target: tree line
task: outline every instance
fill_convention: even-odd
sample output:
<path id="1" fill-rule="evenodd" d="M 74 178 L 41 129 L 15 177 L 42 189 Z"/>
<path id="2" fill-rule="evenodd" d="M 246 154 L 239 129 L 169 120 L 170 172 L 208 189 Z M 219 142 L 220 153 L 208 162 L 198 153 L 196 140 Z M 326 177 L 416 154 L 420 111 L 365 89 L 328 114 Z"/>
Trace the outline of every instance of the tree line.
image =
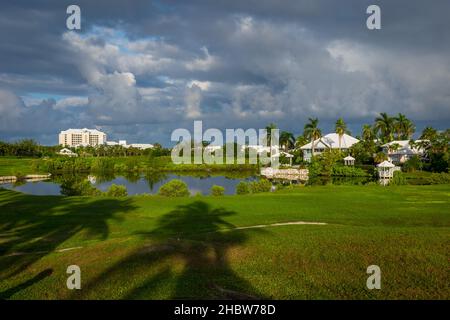
<path id="1" fill-rule="evenodd" d="M 69 149 L 80 156 L 109 157 L 144 156 L 156 157 L 157 156 L 165 156 L 170 155 L 170 149 L 163 148 L 160 144 L 155 143 L 154 148 L 142 150 L 142 149 L 131 147 L 126 148 L 120 145 L 110 146 L 105 145 L 91 146 L 67 147 Z M 0 141 L 0 156 L 30 157 L 34 157 L 38 158 L 43 157 L 52 157 L 57 156 L 62 147 L 58 145 L 54 146 L 42 146 L 32 139 L 24 139 L 16 142 L 10 142 Z"/>

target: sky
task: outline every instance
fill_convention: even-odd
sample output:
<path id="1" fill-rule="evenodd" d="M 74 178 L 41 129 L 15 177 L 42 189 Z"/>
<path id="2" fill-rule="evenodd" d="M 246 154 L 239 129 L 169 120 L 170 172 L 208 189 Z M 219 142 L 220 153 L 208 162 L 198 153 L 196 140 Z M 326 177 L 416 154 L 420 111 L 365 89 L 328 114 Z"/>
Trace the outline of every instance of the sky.
<path id="1" fill-rule="evenodd" d="M 29 137 L 45 145 L 57 145 L 59 131 L 71 128 L 96 128 L 108 134 L 108 140 L 125 139 L 131 143 L 160 143 L 169 147 L 171 132 L 178 127 L 193 130 L 193 120 L 203 120 L 203 128 L 263 128 L 272 121 L 281 129 L 300 134 L 309 117 L 317 117 L 323 133 L 333 132 L 336 119 L 342 116 L 355 136 L 360 134 L 362 124 L 372 123 L 378 113 L 405 114 L 416 123 L 418 132 L 427 124 L 442 129 L 450 127 L 450 1 L 392 0 L 381 1 L 371 0 L 304 0 L 286 1 L 266 0 L 118 1 L 114 0 L 86 1 L 15 1 L 0 4 L 0 140 L 12 141 Z M 381 30 L 370 30 L 366 27 L 367 7 L 376 3 L 381 9 Z M 76 3 L 81 9 L 81 30 L 68 30 L 66 7 Z"/>

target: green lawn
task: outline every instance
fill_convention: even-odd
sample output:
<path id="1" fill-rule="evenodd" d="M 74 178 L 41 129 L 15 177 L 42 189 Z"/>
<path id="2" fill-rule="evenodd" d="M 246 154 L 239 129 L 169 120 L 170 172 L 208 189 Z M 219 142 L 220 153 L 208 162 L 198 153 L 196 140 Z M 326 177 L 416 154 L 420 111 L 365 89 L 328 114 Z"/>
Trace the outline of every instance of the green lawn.
<path id="1" fill-rule="evenodd" d="M 42 172 L 33 172 L 32 165 L 33 160 L 37 159 L 29 158 L 8 157 L 0 156 L 0 176 L 4 176 L 15 175 L 18 173 L 25 174 L 29 174 L 44 173 Z"/>
<path id="2" fill-rule="evenodd" d="M 450 185 L 429 186 L 340 186 L 306 187 L 274 193 L 240 196 L 208 197 L 204 196 L 172 199 L 155 196 L 141 196 L 121 198 L 87 197 L 32 196 L 0 189 L 0 298 L 23 299 L 133 298 L 148 299 L 183 298 L 245 298 L 252 297 L 276 299 L 449 299 L 450 217 Z M 66 288 L 66 267 L 73 264 L 81 267 L 82 289 L 71 291 Z M 382 290 L 366 289 L 366 268 L 373 264 L 380 266 L 382 273 Z M 292 221 L 326 222 L 326 225 L 290 225 L 243 229 L 234 228 Z"/>

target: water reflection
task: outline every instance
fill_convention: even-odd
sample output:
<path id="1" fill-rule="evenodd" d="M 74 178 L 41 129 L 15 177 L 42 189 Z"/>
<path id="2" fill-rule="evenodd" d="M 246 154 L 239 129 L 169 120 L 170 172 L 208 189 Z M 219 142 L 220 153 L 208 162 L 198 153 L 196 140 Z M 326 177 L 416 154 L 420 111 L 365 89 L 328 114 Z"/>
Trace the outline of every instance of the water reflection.
<path id="1" fill-rule="evenodd" d="M 126 186 L 129 195 L 144 194 L 156 194 L 162 185 L 173 179 L 179 179 L 186 182 L 192 195 L 199 193 L 206 195 L 210 193 L 210 188 L 214 185 L 219 185 L 225 187 L 225 194 L 235 194 L 236 185 L 241 181 L 251 181 L 258 178 L 251 172 L 240 172 L 236 173 L 224 172 L 219 172 L 212 174 L 205 172 L 170 173 L 154 171 L 150 171 L 144 174 L 133 172 L 121 175 L 115 175 L 110 173 L 84 174 L 72 174 L 54 175 L 51 180 L 35 182 L 27 182 L 20 185 L 11 183 L 2 185 L 3 187 L 34 195 L 54 195 L 67 194 L 67 190 L 78 183 L 85 181 L 89 181 L 93 186 L 102 191 L 106 191 L 112 184 L 122 185 Z"/>
<path id="2" fill-rule="evenodd" d="M 122 175 L 116 175 L 112 173 L 84 174 L 69 174 L 52 176 L 52 180 L 29 182 L 12 183 L 0 185 L 3 187 L 34 195 L 54 195 L 67 194 L 75 184 L 85 181 L 89 181 L 96 188 L 102 191 L 107 191 L 112 184 L 122 185 L 126 186 L 129 195 L 144 194 L 156 194 L 162 185 L 173 179 L 180 179 L 186 183 L 192 195 L 199 193 L 206 195 L 210 193 L 210 188 L 214 185 L 219 185 L 225 187 L 225 194 L 235 194 L 237 184 L 241 181 L 251 181 L 259 178 L 250 172 L 217 172 L 213 174 L 205 171 L 177 173 L 169 172 L 149 171 L 144 174 L 133 172 Z M 363 185 L 376 182 L 378 181 L 371 177 L 310 177 L 305 185 Z M 280 185 L 305 183 L 301 181 L 283 181 L 279 180 L 270 180 L 275 185 Z"/>

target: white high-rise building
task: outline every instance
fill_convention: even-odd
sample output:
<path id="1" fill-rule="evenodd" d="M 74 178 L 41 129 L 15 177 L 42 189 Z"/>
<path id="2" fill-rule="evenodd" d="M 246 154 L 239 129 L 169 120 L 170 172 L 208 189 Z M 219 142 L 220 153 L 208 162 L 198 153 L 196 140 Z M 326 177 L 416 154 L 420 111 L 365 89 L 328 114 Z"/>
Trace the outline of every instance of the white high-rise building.
<path id="1" fill-rule="evenodd" d="M 106 142 L 106 134 L 98 130 L 94 129 L 89 129 L 85 128 L 83 129 L 70 129 L 60 132 L 59 137 L 59 144 L 63 146 L 75 147 L 80 146 L 95 146 L 107 143 Z"/>

